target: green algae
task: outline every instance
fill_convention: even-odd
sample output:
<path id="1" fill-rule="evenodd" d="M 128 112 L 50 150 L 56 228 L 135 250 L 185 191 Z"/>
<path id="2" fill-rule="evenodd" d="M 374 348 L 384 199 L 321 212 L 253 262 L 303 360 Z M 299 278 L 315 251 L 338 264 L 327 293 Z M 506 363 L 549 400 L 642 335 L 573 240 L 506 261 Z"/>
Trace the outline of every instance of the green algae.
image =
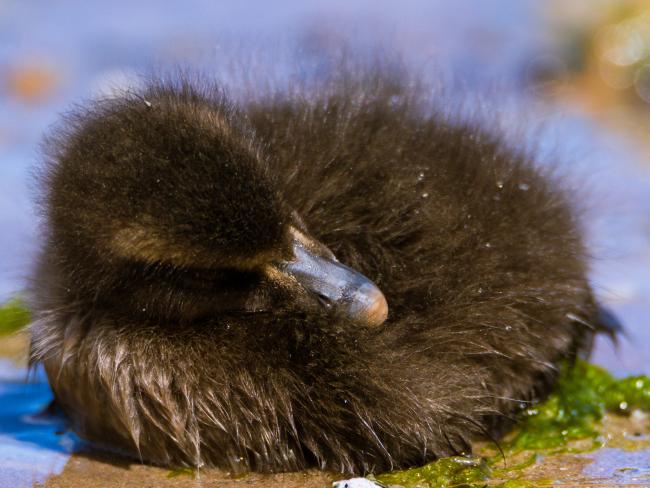
<path id="1" fill-rule="evenodd" d="M 650 379 L 646 376 L 635 376 L 617 379 L 600 367 L 578 360 L 571 368 L 564 368 L 554 392 L 544 402 L 529 406 L 521 411 L 517 430 L 500 444 L 501 452 L 493 452 L 482 458 L 476 456 L 443 458 L 422 467 L 388 473 L 377 476 L 378 481 L 389 486 L 394 485 L 406 487 L 441 488 L 458 487 L 479 488 L 487 485 L 505 488 L 526 488 L 534 485 L 522 478 L 522 470 L 536 463 L 539 456 L 596 449 L 601 446 L 602 420 L 606 413 L 627 415 L 636 410 L 650 411 Z M 507 461 L 526 453 L 530 453 L 523 461 L 508 465 Z M 579 449 L 571 442 L 584 441 Z M 492 480 L 506 480 L 500 483 L 488 483 Z"/>
<path id="2" fill-rule="evenodd" d="M 503 445 L 502 449 L 511 453 L 526 450 L 565 450 L 571 440 L 592 439 L 591 448 L 596 448 L 600 446 L 599 436 L 601 435 L 600 422 L 606 413 L 622 414 L 626 415 L 636 409 L 650 411 L 650 379 L 646 376 L 633 376 L 621 379 L 617 379 L 600 367 L 579 360 L 573 368 L 568 369 L 561 375 L 555 392 L 544 402 L 526 409 L 522 413 L 522 419 L 517 432 L 514 437 Z"/>
<path id="3" fill-rule="evenodd" d="M 473 486 L 479 481 L 483 486 L 491 474 L 491 470 L 486 460 L 478 457 L 471 457 L 455 456 L 440 459 L 421 467 L 400 471 L 396 471 L 378 476 L 376 480 L 385 485 L 397 485 L 411 487 L 419 486 L 427 487 Z"/>
<path id="4" fill-rule="evenodd" d="M 500 479 L 522 470 L 534 464 L 538 457 L 534 454 L 519 463 L 503 468 L 495 468 L 498 460 L 495 456 L 491 458 L 474 456 L 458 456 L 443 458 L 424 466 L 401 471 L 395 471 L 377 476 L 376 480 L 384 486 L 397 486 L 409 488 L 474 488 L 485 487 L 489 479 Z M 501 483 L 489 485 L 502 488 L 527 488 L 534 485 L 525 480 L 511 479 Z"/>
<path id="5" fill-rule="evenodd" d="M 178 467 L 180 468 L 175 468 L 169 471 L 166 477 L 170 479 L 182 476 L 189 476 L 193 478 L 197 476 L 197 471 L 195 468 L 187 467 Z"/>
<path id="6" fill-rule="evenodd" d="M 31 319 L 31 315 L 24 302 L 21 298 L 16 297 L 9 300 L 0 306 L 0 335 L 6 335 L 19 330 L 28 324 Z"/>

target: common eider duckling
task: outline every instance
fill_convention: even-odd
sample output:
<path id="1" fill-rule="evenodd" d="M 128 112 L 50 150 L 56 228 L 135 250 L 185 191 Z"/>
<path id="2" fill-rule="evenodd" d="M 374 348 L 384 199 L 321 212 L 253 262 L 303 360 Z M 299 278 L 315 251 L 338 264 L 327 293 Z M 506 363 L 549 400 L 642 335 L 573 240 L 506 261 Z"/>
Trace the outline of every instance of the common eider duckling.
<path id="1" fill-rule="evenodd" d="M 172 466 L 215 466 L 235 472 L 296 470 L 312 466 L 353 475 L 418 465 L 438 457 L 469 452 L 472 438 L 499 435 L 521 403 L 543 397 L 553 385 L 559 365 L 587 346 L 600 313 L 587 280 L 587 258 L 575 213 L 558 181 L 534 166 L 532 159 L 475 123 L 459 122 L 423 109 L 417 96 L 393 83 L 359 83 L 232 102 L 222 90 L 182 82 L 153 82 L 142 91 L 92 103 L 71 113 L 49 139 L 41 175 L 44 242 L 34 279 L 35 322 L 32 326 L 31 360 L 44 365 L 56 400 L 80 437 L 152 464 Z"/>

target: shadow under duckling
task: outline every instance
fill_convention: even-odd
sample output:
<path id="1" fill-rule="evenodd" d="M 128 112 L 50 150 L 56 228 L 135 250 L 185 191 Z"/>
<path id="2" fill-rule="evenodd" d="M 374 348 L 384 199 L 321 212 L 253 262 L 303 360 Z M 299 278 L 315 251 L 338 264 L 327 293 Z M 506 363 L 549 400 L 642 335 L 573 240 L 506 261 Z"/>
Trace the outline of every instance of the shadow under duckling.
<path id="1" fill-rule="evenodd" d="M 587 347 L 601 317 L 586 278 L 587 260 L 575 216 L 557 181 L 535 168 L 532 161 L 474 123 L 456 123 L 422 110 L 417 96 L 391 83 L 341 84 L 308 94 L 289 94 L 233 104 L 220 89 L 179 83 L 153 83 L 139 93 L 94 103 L 71 114 L 47 142 L 47 159 L 42 172 L 42 206 L 46 224 L 43 250 L 34 278 L 35 322 L 32 326 L 31 360 L 44 365 L 56 399 L 79 436 L 158 465 L 217 466 L 236 472 L 297 470 L 310 466 L 356 475 L 421 464 L 440 456 L 467 453 L 475 436 L 498 436 L 522 402 L 543 397 L 553 385 L 559 363 Z"/>

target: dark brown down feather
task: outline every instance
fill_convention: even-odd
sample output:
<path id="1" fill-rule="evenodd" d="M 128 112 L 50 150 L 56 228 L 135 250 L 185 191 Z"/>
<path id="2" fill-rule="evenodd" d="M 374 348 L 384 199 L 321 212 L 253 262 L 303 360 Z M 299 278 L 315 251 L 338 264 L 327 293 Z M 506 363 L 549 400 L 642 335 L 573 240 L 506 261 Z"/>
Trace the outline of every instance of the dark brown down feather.
<path id="1" fill-rule="evenodd" d="M 56 399 L 80 436 L 154 464 L 222 467 L 235 472 L 296 470 L 310 466 L 356 474 L 421 464 L 434 458 L 468 451 L 472 438 L 487 434 L 497 437 L 522 402 L 543 397 L 552 386 L 560 361 L 572 358 L 589 337 L 588 324 L 596 325 L 598 312 L 587 281 L 585 251 L 573 212 L 557 182 L 479 124 L 457 122 L 423 110 L 417 95 L 388 82 L 342 84 L 232 104 L 220 90 L 181 83 L 154 83 L 139 93 L 93 103 L 70 114 L 46 143 L 47 157 L 42 170 L 42 207 L 46 224 L 42 254 L 34 278 L 34 305 L 37 319 L 32 328 L 31 361 L 44 364 Z M 366 327 L 314 308 L 298 306 L 300 299 L 268 283 L 260 270 L 263 264 L 286 254 L 286 227 L 291 222 L 330 248 L 339 260 L 372 279 L 387 296 L 389 319 L 379 327 Z"/>

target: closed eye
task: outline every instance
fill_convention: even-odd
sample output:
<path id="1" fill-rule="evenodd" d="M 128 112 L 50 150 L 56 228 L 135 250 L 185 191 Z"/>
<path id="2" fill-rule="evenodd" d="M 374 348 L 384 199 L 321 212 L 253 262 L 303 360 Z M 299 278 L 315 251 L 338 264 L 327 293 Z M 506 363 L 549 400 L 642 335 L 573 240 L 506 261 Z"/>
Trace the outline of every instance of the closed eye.
<path id="1" fill-rule="evenodd" d="M 317 299 L 321 306 L 328 310 L 332 308 L 334 304 L 332 300 L 328 297 L 322 294 L 318 293 L 314 293 Z"/>

